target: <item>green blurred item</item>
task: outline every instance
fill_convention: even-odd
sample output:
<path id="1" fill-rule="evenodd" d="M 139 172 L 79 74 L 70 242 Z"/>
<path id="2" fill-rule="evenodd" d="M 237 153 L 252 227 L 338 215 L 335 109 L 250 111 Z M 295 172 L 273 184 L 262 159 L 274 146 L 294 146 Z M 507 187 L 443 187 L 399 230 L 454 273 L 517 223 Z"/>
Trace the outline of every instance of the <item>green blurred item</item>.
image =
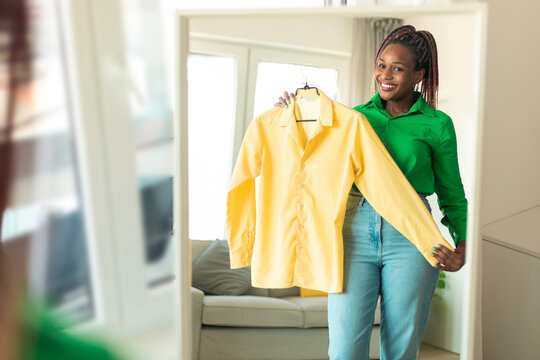
<path id="1" fill-rule="evenodd" d="M 24 314 L 22 319 L 24 332 L 22 335 L 19 360 L 26 360 L 116 360 L 121 359 L 117 353 L 101 341 L 67 333 L 60 323 L 50 312 L 28 302 L 22 312 Z"/>

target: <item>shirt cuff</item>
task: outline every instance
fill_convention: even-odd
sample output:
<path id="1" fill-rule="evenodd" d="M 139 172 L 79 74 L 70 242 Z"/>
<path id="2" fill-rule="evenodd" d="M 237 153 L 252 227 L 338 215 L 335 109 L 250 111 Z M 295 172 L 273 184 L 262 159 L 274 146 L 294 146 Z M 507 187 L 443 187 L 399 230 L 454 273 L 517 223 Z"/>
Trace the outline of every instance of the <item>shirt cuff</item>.
<path id="1" fill-rule="evenodd" d="M 233 269 L 241 268 L 249 266 L 251 266 L 251 256 L 246 254 L 240 254 L 230 252 L 230 268 Z"/>
<path id="2" fill-rule="evenodd" d="M 433 249 L 429 248 L 420 252 L 433 267 L 436 267 L 439 261 L 433 256 L 430 254 L 434 253 Z M 447 242 L 446 240 L 442 239 L 442 241 L 438 242 L 442 246 L 448 247 L 447 248 L 452 251 L 456 251 L 450 245 L 448 246 L 443 245 L 448 243 Z"/>

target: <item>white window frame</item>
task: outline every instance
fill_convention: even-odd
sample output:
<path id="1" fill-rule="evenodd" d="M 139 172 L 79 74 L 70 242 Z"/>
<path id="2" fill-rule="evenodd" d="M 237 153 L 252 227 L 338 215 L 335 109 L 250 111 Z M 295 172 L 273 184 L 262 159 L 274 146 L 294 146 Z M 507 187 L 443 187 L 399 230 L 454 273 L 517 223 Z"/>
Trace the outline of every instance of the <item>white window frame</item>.
<path id="1" fill-rule="evenodd" d="M 254 79 L 249 84 L 247 100 L 248 106 L 246 120 L 243 130 L 245 132 L 249 123 L 257 114 L 254 114 L 256 79 L 259 62 L 269 62 L 284 63 L 317 67 L 337 69 L 339 74 L 338 81 L 338 91 L 337 98 L 333 100 L 347 104 L 349 101 L 348 90 L 350 75 L 350 53 L 325 51 L 317 49 L 303 48 L 295 48 L 265 45 L 252 47 L 250 54 L 249 79 Z M 284 91 L 291 91 L 295 89 L 284 89 Z M 280 95 L 276 93 L 276 97 Z"/>
<path id="2" fill-rule="evenodd" d="M 189 46 L 190 54 L 194 53 L 207 55 L 232 56 L 237 60 L 236 70 L 235 109 L 235 118 L 233 126 L 233 147 L 229 160 L 229 171 L 231 175 L 246 130 L 249 124 L 254 117 L 255 93 L 258 67 L 259 61 L 264 61 L 295 64 L 337 69 L 339 73 L 338 88 L 338 101 L 342 101 L 341 94 L 348 94 L 350 67 L 350 53 L 308 48 L 301 48 L 228 37 L 216 36 L 194 32 L 190 32 L 190 39 Z M 248 71 L 238 71 L 238 69 L 248 69 Z M 345 102 L 349 102 L 347 97 Z"/>
<path id="3" fill-rule="evenodd" d="M 230 172 L 232 173 L 233 166 L 242 141 L 245 130 L 240 124 L 244 124 L 246 116 L 246 100 L 248 96 L 248 83 L 249 79 L 246 72 L 237 70 L 247 68 L 249 63 L 249 48 L 244 44 L 217 40 L 202 34 L 195 33 L 191 33 L 189 47 L 191 53 L 210 55 L 227 56 L 232 56 L 236 58 L 236 68 L 235 113 L 232 136 L 232 140 L 233 148 L 230 154 L 229 165 Z"/>
<path id="4" fill-rule="evenodd" d="M 134 152 L 134 131 L 128 98 L 129 86 L 129 74 L 125 60 L 122 21 L 122 6 L 120 0 L 105 0 L 81 1 L 59 0 L 64 40 L 71 108 L 74 125 L 77 162 L 81 173 L 81 189 L 83 201 L 84 217 L 88 242 L 91 283 L 96 316 L 91 322 L 76 326 L 75 332 L 105 328 L 127 336 L 170 321 L 173 314 L 173 284 L 169 283 L 153 289 L 147 288 L 146 263 L 144 253 L 144 234 L 142 225 L 136 163 Z"/>
<path id="5" fill-rule="evenodd" d="M 247 74 L 243 72 L 237 72 L 236 113 L 234 129 L 233 149 L 231 161 L 231 172 L 239 150 L 245 131 L 254 117 L 254 105 L 258 63 L 263 61 L 294 64 L 337 69 L 339 73 L 337 98 L 333 100 L 347 104 L 349 103 L 348 89 L 350 78 L 350 62 L 351 54 L 346 52 L 332 51 L 321 49 L 288 45 L 205 34 L 190 31 L 190 42 L 189 46 L 190 52 L 194 52 L 212 55 L 234 55 L 238 60 L 238 69 L 248 68 Z M 275 94 L 277 98 L 281 94 Z"/>

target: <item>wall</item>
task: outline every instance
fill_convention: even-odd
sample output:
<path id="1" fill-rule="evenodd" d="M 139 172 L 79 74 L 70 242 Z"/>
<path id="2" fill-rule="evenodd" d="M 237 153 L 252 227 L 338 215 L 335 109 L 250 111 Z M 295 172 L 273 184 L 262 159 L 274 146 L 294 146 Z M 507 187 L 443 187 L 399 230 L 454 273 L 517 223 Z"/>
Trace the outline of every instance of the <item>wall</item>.
<path id="1" fill-rule="evenodd" d="M 537 26 L 537 18 L 540 13 L 540 3 L 536 0 L 515 0 L 510 4 L 503 0 L 488 0 L 488 24 L 484 134 L 483 151 L 481 220 L 483 225 L 488 225 L 540 204 L 540 192 L 537 187 L 540 182 L 540 143 L 537 138 L 540 133 L 540 118 L 535 107 L 540 91 L 540 72 L 535 70 L 535 64 L 540 57 L 540 32 Z M 506 253 L 484 252 L 483 263 L 487 265 L 506 261 Z M 494 310 L 487 298 L 483 303 L 484 324 L 490 320 L 490 311 Z M 490 349 L 496 349 L 498 344 L 490 343 L 490 336 L 481 340 L 485 354 L 491 354 Z M 499 292 L 503 296 L 515 290 L 511 284 L 505 285 L 499 280 Z M 528 286 L 523 286 L 524 291 L 518 292 L 519 298 L 528 299 L 534 296 L 534 288 L 527 292 Z M 533 331 L 534 327 L 523 323 L 519 330 L 525 332 Z M 492 274 L 483 274 L 483 280 L 487 281 Z M 509 348 L 509 353 L 518 354 L 512 350 L 522 350 L 523 346 L 518 349 Z M 516 242 L 510 236 L 505 239 L 510 243 Z M 497 313 L 499 317 L 509 315 Z M 481 335 L 480 329 L 476 334 Z"/>
<path id="2" fill-rule="evenodd" d="M 537 187 L 540 182 L 540 143 L 538 139 L 540 132 L 540 116 L 537 110 L 538 97 L 540 93 L 540 73 L 537 69 L 537 64 L 540 58 L 540 32 L 537 23 L 540 7 L 538 0 L 516 0 L 510 3 L 503 0 L 488 0 L 488 25 L 486 89 L 482 179 L 482 225 L 487 224 L 529 208 L 540 203 L 540 192 Z"/>
<path id="3" fill-rule="evenodd" d="M 233 37 L 257 41 L 329 50 L 350 53 L 352 37 L 352 19 L 337 18 L 319 18 L 299 19 L 285 16 L 281 18 L 251 17 L 203 19 L 195 19 L 190 22 L 190 32 L 214 34 L 226 37 Z"/>

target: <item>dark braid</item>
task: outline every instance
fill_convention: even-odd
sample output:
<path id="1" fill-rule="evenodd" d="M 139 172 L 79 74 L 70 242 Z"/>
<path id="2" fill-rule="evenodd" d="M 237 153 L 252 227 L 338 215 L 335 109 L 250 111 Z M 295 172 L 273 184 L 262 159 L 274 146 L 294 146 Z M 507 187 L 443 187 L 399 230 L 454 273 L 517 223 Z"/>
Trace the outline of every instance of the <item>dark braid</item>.
<path id="1" fill-rule="evenodd" d="M 436 108 L 437 104 L 437 97 L 439 84 L 438 65 L 438 59 L 436 43 L 432 34 L 427 31 L 416 31 L 415 27 L 408 25 L 404 25 L 391 32 L 382 43 L 378 51 L 375 59 L 375 63 L 386 47 L 391 44 L 400 44 L 410 49 L 414 53 L 416 64 L 416 70 L 424 69 L 425 71 L 420 87 L 420 91 L 425 100 L 431 107 Z"/>

